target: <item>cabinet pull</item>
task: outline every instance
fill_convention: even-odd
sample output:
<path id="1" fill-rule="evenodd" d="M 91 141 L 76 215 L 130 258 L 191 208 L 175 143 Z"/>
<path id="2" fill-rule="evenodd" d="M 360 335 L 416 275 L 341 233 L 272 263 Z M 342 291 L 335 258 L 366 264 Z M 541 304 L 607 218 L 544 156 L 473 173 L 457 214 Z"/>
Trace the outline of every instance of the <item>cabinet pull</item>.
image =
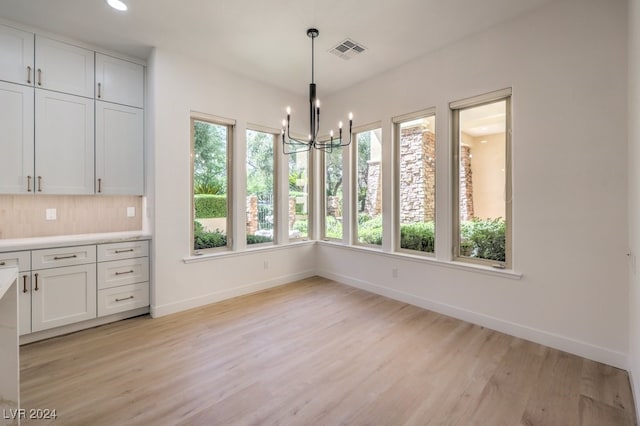
<path id="1" fill-rule="evenodd" d="M 37 177 L 38 181 L 38 192 L 42 192 L 42 177 L 40 176 Z"/>
<path id="2" fill-rule="evenodd" d="M 132 247 L 131 249 L 121 250 L 115 250 L 116 255 L 117 254 L 129 252 L 134 252 L 134 250 Z"/>
<path id="3" fill-rule="evenodd" d="M 96 192 L 101 193 L 102 183 L 102 179 L 100 178 L 98 178 L 98 191 Z"/>
<path id="4" fill-rule="evenodd" d="M 42 75 L 42 71 L 39 67 L 37 71 L 38 75 L 38 79 L 37 84 L 40 86 L 42 86 L 42 81 L 41 77 Z"/>
<path id="5" fill-rule="evenodd" d="M 134 270 L 128 270 L 130 271 L 120 272 L 115 272 L 115 274 L 116 276 L 128 274 L 134 273 Z"/>
<path id="6" fill-rule="evenodd" d="M 39 274 L 37 273 L 34 274 L 35 280 L 35 289 L 33 290 L 37 291 L 39 290 L 38 283 L 38 278 Z"/>
<path id="7" fill-rule="evenodd" d="M 28 276 L 26 275 L 27 274 L 23 275 L 23 293 L 27 293 L 28 292 L 27 287 L 27 280 Z"/>
<path id="8" fill-rule="evenodd" d="M 27 192 L 31 192 L 32 191 L 31 188 L 31 182 L 32 178 L 29 174 L 27 177 Z"/>
<path id="9" fill-rule="evenodd" d="M 4 261 L 0 262 L 0 266 L 4 266 L 6 263 L 7 262 Z"/>
<path id="10" fill-rule="evenodd" d="M 98 94 L 97 97 L 100 98 L 101 98 L 101 85 L 100 81 L 97 85 L 98 90 Z"/>
<path id="11" fill-rule="evenodd" d="M 127 300 L 134 299 L 134 296 L 133 295 L 125 298 L 116 298 L 115 301 L 118 302 L 119 302 Z"/>
<path id="12" fill-rule="evenodd" d="M 27 66 L 27 83 L 30 84 L 32 83 L 31 78 L 31 67 L 29 66 Z"/>
<path id="13" fill-rule="evenodd" d="M 63 256 L 56 256 L 55 255 L 54 260 L 59 260 L 68 259 L 77 258 L 77 255 L 73 254 L 75 255 Z"/>

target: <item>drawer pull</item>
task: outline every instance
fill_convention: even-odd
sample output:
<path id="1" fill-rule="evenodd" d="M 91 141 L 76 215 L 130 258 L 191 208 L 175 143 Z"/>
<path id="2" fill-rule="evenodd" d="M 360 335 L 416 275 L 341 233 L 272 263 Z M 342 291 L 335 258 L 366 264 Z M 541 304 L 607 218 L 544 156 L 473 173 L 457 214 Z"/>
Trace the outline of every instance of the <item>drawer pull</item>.
<path id="1" fill-rule="evenodd" d="M 27 287 L 27 280 L 28 276 L 26 275 L 27 274 L 23 275 L 23 293 L 27 293 L 28 292 Z"/>
<path id="2" fill-rule="evenodd" d="M 127 300 L 134 299 L 134 296 L 133 295 L 125 298 L 116 298 L 115 301 L 118 302 L 119 302 Z"/>
<path id="3" fill-rule="evenodd" d="M 56 256 L 55 255 L 54 260 L 59 260 L 68 259 L 77 258 L 77 255 L 73 254 L 75 255 L 63 256 Z"/>
<path id="4" fill-rule="evenodd" d="M 7 262 L 4 261 L 0 262 L 0 266 L 4 266 L 6 263 Z"/>
<path id="5" fill-rule="evenodd" d="M 42 86 L 42 71 L 39 67 L 37 71 L 38 77 L 37 85 Z"/>
<path id="6" fill-rule="evenodd" d="M 27 192 L 31 192 L 32 191 L 31 188 L 31 182 L 32 178 L 29 174 L 27 177 Z"/>
<path id="7" fill-rule="evenodd" d="M 116 276 L 121 275 L 129 274 L 134 273 L 134 270 L 128 270 L 130 271 L 120 272 L 115 272 L 115 274 Z"/>
<path id="8" fill-rule="evenodd" d="M 34 274 L 35 280 L 35 289 L 33 290 L 37 291 L 39 290 L 38 283 L 38 278 L 39 274 L 37 273 Z"/>
<path id="9" fill-rule="evenodd" d="M 121 250 L 115 250 L 115 254 L 117 254 L 129 252 L 134 252 L 134 250 L 132 247 L 131 249 Z"/>

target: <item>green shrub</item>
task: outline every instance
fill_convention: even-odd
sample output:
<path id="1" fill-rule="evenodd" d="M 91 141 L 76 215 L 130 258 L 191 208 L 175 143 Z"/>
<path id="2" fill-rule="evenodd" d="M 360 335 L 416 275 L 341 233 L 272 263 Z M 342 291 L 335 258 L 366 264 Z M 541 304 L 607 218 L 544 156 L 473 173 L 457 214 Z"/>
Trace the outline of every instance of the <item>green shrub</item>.
<path id="1" fill-rule="evenodd" d="M 368 220 L 364 220 L 364 216 L 359 216 L 358 239 L 360 242 L 368 244 L 381 245 L 382 243 L 382 215 L 378 215 Z M 364 221 L 360 222 L 361 218 L 363 220 Z"/>
<path id="2" fill-rule="evenodd" d="M 470 243 L 473 245 L 470 256 L 485 259 L 500 261 L 505 261 L 505 253 L 506 237 L 505 239 L 506 225 L 504 219 L 500 218 L 483 220 L 475 218 L 461 223 L 461 246 Z"/>
<path id="3" fill-rule="evenodd" d="M 303 237 L 308 235 L 308 221 L 306 220 L 296 220 L 293 226 L 293 229 L 299 231 Z"/>
<path id="4" fill-rule="evenodd" d="M 227 216 L 227 200 L 226 195 L 196 194 L 194 196 L 195 214 L 196 218 L 221 218 Z"/>
<path id="5" fill-rule="evenodd" d="M 343 230 L 341 221 L 337 220 L 334 216 L 326 216 L 325 223 L 325 236 L 328 238 L 334 238 L 341 239 L 343 236 Z"/>
<path id="6" fill-rule="evenodd" d="M 224 188 L 221 182 L 200 182 L 198 183 L 194 183 L 194 194 L 221 194 Z"/>
<path id="7" fill-rule="evenodd" d="M 401 238 L 400 244 L 401 248 L 406 249 L 434 253 L 435 235 L 434 222 L 426 222 L 424 223 L 403 224 L 400 228 Z"/>
<path id="8" fill-rule="evenodd" d="M 203 227 L 198 221 L 194 221 L 194 249 L 197 250 L 212 248 L 217 247 L 223 247 L 227 245 L 227 238 L 225 234 L 218 230 L 211 232 L 206 231 Z"/>
<path id="9" fill-rule="evenodd" d="M 246 236 L 247 242 L 247 244 L 258 244 L 262 243 L 271 242 L 273 241 L 273 238 L 265 236 L 263 236 L 247 234 Z"/>

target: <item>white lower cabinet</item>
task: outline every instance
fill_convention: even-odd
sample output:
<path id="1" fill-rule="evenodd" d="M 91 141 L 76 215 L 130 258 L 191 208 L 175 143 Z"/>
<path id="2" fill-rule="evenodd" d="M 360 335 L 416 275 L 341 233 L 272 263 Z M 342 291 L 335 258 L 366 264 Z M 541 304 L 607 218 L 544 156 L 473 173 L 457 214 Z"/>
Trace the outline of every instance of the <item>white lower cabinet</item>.
<path id="1" fill-rule="evenodd" d="M 19 310 L 18 327 L 20 335 L 31 333 L 31 294 L 32 290 L 31 285 L 31 251 L 12 252 L 0 253 L 0 268 L 5 267 L 18 267 L 19 271 L 18 284 L 18 298 Z"/>
<path id="2" fill-rule="evenodd" d="M 148 306 L 149 304 L 149 282 L 121 286 L 99 290 L 98 295 L 98 316 L 100 317 L 138 308 Z"/>
<path id="3" fill-rule="evenodd" d="M 35 332 L 94 318 L 96 317 L 96 275 L 95 264 L 81 265 L 33 271 L 32 314 L 32 331 Z"/>

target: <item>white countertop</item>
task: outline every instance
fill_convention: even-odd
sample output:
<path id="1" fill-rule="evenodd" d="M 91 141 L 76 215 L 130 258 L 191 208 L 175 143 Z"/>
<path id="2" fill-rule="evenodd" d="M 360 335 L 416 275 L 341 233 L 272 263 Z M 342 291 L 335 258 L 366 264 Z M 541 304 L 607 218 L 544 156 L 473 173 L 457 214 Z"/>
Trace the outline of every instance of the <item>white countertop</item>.
<path id="1" fill-rule="evenodd" d="M 89 244 L 111 243 L 123 241 L 140 240 L 147 240 L 151 239 L 151 235 L 141 231 L 133 232 L 117 232 L 109 233 L 87 234 L 66 235 L 58 236 L 42 237 L 11 239 L 0 239 L 0 252 L 4 252 L 26 250 L 47 248 L 65 246 L 73 246 Z"/>
<path id="2" fill-rule="evenodd" d="M 3 297 L 11 285 L 13 284 L 17 277 L 18 273 L 18 267 L 11 267 L 9 268 L 0 268 L 0 300 Z"/>

